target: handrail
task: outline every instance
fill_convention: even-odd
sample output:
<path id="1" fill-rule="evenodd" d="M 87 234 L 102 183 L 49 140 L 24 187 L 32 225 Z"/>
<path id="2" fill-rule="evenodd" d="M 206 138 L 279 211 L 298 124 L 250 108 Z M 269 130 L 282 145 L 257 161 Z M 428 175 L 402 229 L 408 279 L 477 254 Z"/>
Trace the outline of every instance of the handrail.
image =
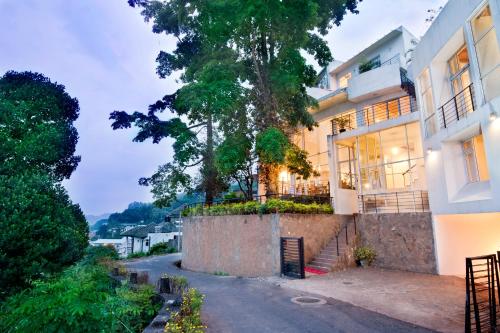
<path id="1" fill-rule="evenodd" d="M 413 212 L 425 212 L 430 211 L 428 191 L 417 190 L 411 191 L 390 192 L 358 195 L 358 208 L 360 213 L 390 213 Z"/>
<path id="2" fill-rule="evenodd" d="M 466 118 L 468 113 L 475 111 L 474 94 L 473 85 L 472 83 L 466 87 L 456 94 L 439 108 L 441 119 L 441 128 L 447 128 L 451 123 L 457 122 L 461 119 Z"/>

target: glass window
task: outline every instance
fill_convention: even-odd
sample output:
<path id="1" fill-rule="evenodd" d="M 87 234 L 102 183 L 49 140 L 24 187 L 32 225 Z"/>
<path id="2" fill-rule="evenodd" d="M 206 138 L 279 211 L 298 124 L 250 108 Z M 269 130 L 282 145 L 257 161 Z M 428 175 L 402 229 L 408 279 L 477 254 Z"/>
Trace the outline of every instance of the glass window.
<path id="1" fill-rule="evenodd" d="M 496 32 L 493 22 L 489 5 L 486 5 L 472 21 L 471 24 L 474 38 L 474 42 L 479 64 L 481 77 L 486 100 L 488 101 L 497 96 L 500 92 L 498 89 L 498 81 L 500 81 L 500 73 L 497 69 L 500 65 L 500 49 L 498 43 Z"/>
<path id="2" fill-rule="evenodd" d="M 489 174 L 487 165 L 483 139 L 482 135 L 479 135 L 463 142 L 462 147 L 465 164 L 467 178 L 469 182 L 474 182 L 485 181 L 489 180 Z"/>
<path id="3" fill-rule="evenodd" d="M 464 46 L 448 60 L 449 69 L 450 73 L 450 79 L 452 86 L 452 90 L 453 96 L 457 95 L 464 89 L 469 86 L 471 82 L 469 72 L 469 59 L 466 47 Z"/>
<path id="4" fill-rule="evenodd" d="M 420 90 L 421 88 L 422 105 L 425 117 L 426 136 L 429 137 L 437 132 L 437 123 L 435 113 L 435 108 L 434 104 L 432 91 L 431 86 L 431 82 L 430 73 L 427 67 L 422 73 L 419 78 Z"/>

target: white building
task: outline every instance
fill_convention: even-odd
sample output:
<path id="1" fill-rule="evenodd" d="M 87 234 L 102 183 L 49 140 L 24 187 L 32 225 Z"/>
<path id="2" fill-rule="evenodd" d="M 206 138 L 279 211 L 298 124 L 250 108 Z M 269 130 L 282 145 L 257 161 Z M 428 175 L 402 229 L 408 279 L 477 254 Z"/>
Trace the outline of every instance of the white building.
<path id="1" fill-rule="evenodd" d="M 126 248 L 125 253 L 128 255 L 133 253 L 148 252 L 155 244 L 177 240 L 180 235 L 178 231 L 172 231 L 170 224 L 150 224 L 148 225 L 135 227 L 126 231 L 121 234 L 125 239 Z"/>
<path id="2" fill-rule="evenodd" d="M 500 63 L 499 36 L 496 29 L 500 26 L 500 0 L 450 0 L 442 10 L 413 52 L 412 68 L 417 81 L 417 94 L 419 105 L 422 110 L 421 119 L 425 155 L 425 163 L 431 210 L 433 214 L 434 232 L 439 274 L 464 275 L 464 257 L 496 253 L 500 248 L 500 160 L 500 117 Z"/>
<path id="3" fill-rule="evenodd" d="M 122 257 L 126 256 L 126 238 L 124 237 L 120 239 L 98 239 L 94 241 L 91 241 L 90 244 L 92 246 L 113 246 L 116 250 L 120 257 Z"/>
<path id="4" fill-rule="evenodd" d="M 283 171 L 279 176 L 283 192 L 295 194 L 328 195 L 334 198 L 335 211 L 340 214 L 408 211 L 424 211 L 428 208 L 419 111 L 416 106 L 414 85 L 409 79 L 408 66 L 411 49 L 417 44 L 417 39 L 403 27 L 398 27 L 346 62 L 335 61 L 320 74 L 319 87 L 310 89 L 309 94 L 318 100 L 320 108 L 309 110 L 319 125 L 312 131 L 300 129 L 294 139 L 295 144 L 306 150 L 317 174 L 312 179 L 302 180 Z"/>

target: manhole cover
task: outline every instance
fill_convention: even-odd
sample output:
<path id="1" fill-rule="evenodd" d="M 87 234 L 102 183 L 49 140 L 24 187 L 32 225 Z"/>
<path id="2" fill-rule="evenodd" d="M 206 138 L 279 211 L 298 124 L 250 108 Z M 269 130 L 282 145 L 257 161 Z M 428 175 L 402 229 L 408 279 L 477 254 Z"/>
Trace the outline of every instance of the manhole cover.
<path id="1" fill-rule="evenodd" d="M 343 281 L 343 284 L 348 285 L 352 285 L 353 283 L 354 282 L 347 281 Z"/>
<path id="2" fill-rule="evenodd" d="M 302 296 L 298 297 L 295 297 L 291 299 L 292 302 L 297 304 L 304 305 L 321 305 L 326 303 L 326 301 L 322 299 L 314 297 L 306 296 Z"/>

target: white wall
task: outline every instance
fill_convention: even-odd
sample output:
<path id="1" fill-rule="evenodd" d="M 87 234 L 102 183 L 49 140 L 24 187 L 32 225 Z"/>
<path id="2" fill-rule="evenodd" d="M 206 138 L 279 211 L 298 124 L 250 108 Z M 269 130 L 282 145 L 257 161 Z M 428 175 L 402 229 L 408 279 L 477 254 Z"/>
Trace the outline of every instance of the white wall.
<path id="1" fill-rule="evenodd" d="M 433 215 L 435 243 L 438 267 L 438 273 L 441 275 L 450 275 L 465 276 L 465 258 L 470 257 L 491 254 L 495 254 L 500 248 L 500 213 L 489 213 L 485 214 L 466 214 L 444 215 Z"/>
<path id="2" fill-rule="evenodd" d="M 447 61 L 463 44 L 467 44 L 470 62 L 469 70 L 472 78 L 475 96 L 475 111 L 468 114 L 466 118 L 438 130 L 436 134 L 424 140 L 424 151 L 429 149 L 433 152 L 426 155 L 425 160 L 431 210 L 435 215 L 499 212 L 500 208 L 500 151 L 500 120 L 490 121 L 490 113 L 495 110 L 500 113 L 500 96 L 486 103 L 483 97 L 482 87 L 469 21 L 486 2 L 479 0 L 450 0 L 433 23 L 413 53 L 412 67 L 416 76 L 420 75 L 427 67 L 430 71 L 432 92 L 434 100 L 435 112 L 439 114 L 439 107 L 451 97 L 451 93 Z M 490 179 L 486 182 L 467 184 L 465 164 L 461 150 L 461 142 L 481 132 L 483 136 Z M 499 38 L 500 16 L 499 0 L 489 0 L 490 6 Z M 422 108 L 421 91 L 417 83 L 417 101 Z M 422 112 L 421 117 L 421 126 L 425 134 L 424 116 Z"/>

